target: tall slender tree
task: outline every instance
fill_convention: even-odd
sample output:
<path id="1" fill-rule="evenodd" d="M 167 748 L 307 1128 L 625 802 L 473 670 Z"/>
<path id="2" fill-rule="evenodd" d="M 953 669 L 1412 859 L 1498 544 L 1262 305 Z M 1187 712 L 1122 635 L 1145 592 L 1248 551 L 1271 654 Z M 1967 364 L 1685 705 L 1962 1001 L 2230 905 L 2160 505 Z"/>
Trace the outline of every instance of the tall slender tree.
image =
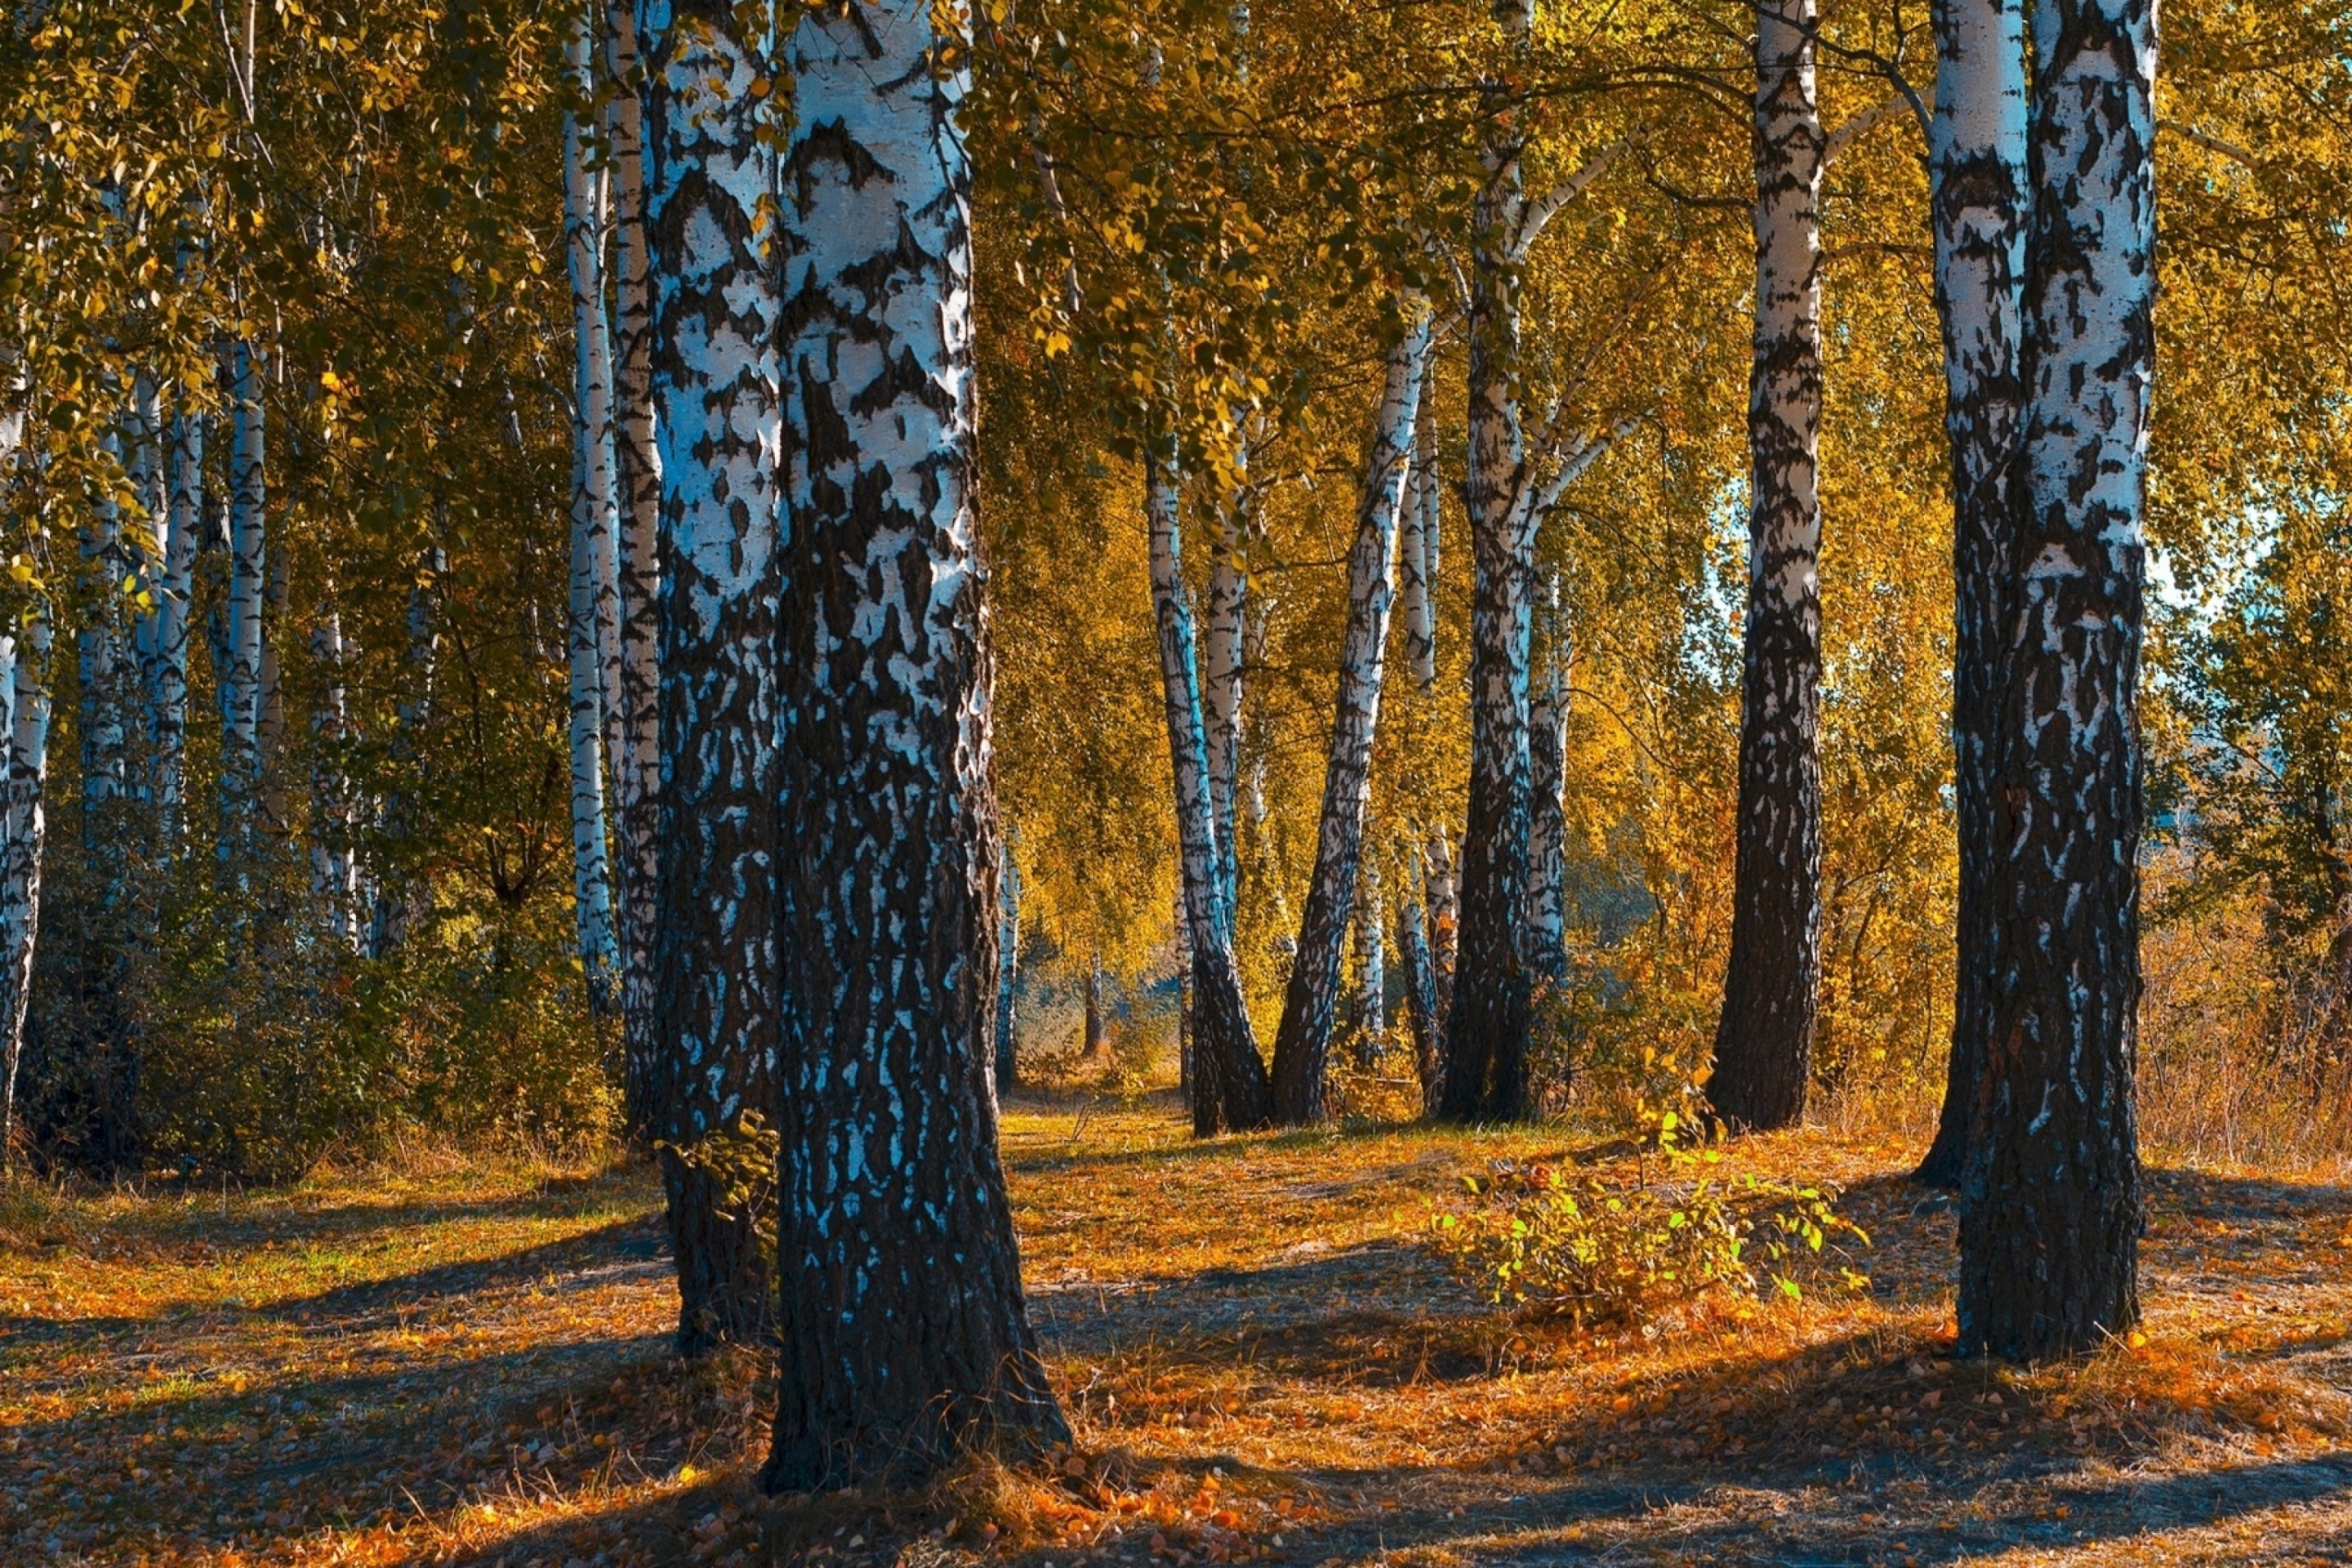
<path id="1" fill-rule="evenodd" d="M 2142 625 L 2149 400 L 2154 375 L 2156 16 L 2152 0 L 2036 0 L 2031 17 L 2033 71 L 2028 139 L 2033 192 L 2022 317 L 2026 396 L 1996 742 L 1995 809 L 1988 1019 L 1959 1207 L 1958 1335 L 1963 1347 L 2021 1359 L 2086 1349 L 2130 1328 L 2140 1314 L 2136 1266 L 2142 1223 L 2134 1085 L 2139 996 L 2138 863 L 2143 812 L 2137 685 Z"/>
<path id="2" fill-rule="evenodd" d="M 616 709 L 608 763 L 622 970 L 625 1115 L 635 1134 L 650 1137 L 656 997 L 653 959 L 658 918 L 656 836 L 661 771 L 657 607 L 662 490 L 652 388 L 651 288 L 646 209 L 644 93 L 635 0 L 606 0 L 604 14 L 608 112 L 605 125 L 612 242 L 611 310 L 619 669 L 610 698 Z"/>
<path id="3" fill-rule="evenodd" d="M 1825 141 L 1814 91 L 1818 11 L 1812 0 L 1759 0 L 1755 49 L 1755 318 L 1749 398 L 1750 511 L 1731 946 L 1707 1095 L 1714 1112 L 1738 1129 L 1777 1128 L 1802 1120 L 1809 1080 L 1821 973 L 1820 602 L 1817 566 L 1821 522 L 1818 475 L 1821 367 L 1819 192 Z"/>
<path id="4" fill-rule="evenodd" d="M 0 1163 L 13 1163 L 17 1143 L 16 1091 L 24 1046 L 41 906 L 48 736 L 51 710 L 48 682 L 51 634 L 47 605 L 37 602 L 24 612 L 13 637 L 0 637 L 0 662 L 6 666 L 5 777 L 0 777 Z"/>
<path id="5" fill-rule="evenodd" d="M 584 107 L 594 98 L 590 9 L 583 5 L 570 21 L 566 49 L 567 77 L 575 102 L 564 114 L 562 152 L 566 251 L 573 330 L 572 461 L 570 513 L 571 561 L 567 640 L 571 717 L 569 730 L 576 942 L 592 1008 L 603 1012 L 614 1002 L 620 964 L 608 845 L 606 753 L 620 734 L 611 720 L 618 686 L 611 381 L 597 181 L 589 167 Z"/>
<path id="6" fill-rule="evenodd" d="M 1557 983 L 1566 972 L 1566 826 L 1565 782 L 1570 654 L 1569 634 L 1558 574 L 1547 574 L 1536 605 L 1530 713 L 1531 797 L 1527 905 L 1523 931 L 1524 958 L 1534 976 Z"/>
<path id="7" fill-rule="evenodd" d="M 228 468 L 227 526 L 229 556 L 219 693 L 224 726 L 220 765 L 221 827 L 217 849 L 223 871 L 233 883 L 245 877 L 259 849 L 262 768 L 263 631 L 267 559 L 266 499 L 267 495 L 263 351 L 242 337 L 228 351 L 233 421 Z"/>
<path id="8" fill-rule="evenodd" d="M 1263 1125 L 1273 1112 L 1271 1088 L 1244 996 L 1234 940 L 1235 911 L 1223 878 L 1192 613 L 1182 574 L 1181 505 L 1175 439 L 1166 435 L 1148 443 L 1145 458 L 1145 500 L 1150 533 L 1150 577 L 1174 784 L 1181 889 L 1192 962 L 1194 1037 L 1193 1123 L 1201 1135 Z"/>
<path id="9" fill-rule="evenodd" d="M 1417 297 L 1403 300 L 1403 331 L 1387 353 L 1384 383 L 1359 500 L 1357 534 L 1349 558 L 1349 601 L 1316 855 L 1276 1038 L 1273 1075 L 1276 1119 L 1297 1126 L 1323 1118 L 1328 1051 L 1337 1019 L 1343 944 L 1357 905 L 1373 743 L 1381 705 L 1395 583 L 1400 522 L 1410 472 L 1414 430 L 1430 352 L 1432 329 L 1426 306 Z"/>
<path id="10" fill-rule="evenodd" d="M 969 164 L 955 118 L 969 47 L 946 11 L 911 0 L 850 1 L 801 15 L 785 51 L 795 89 L 782 204 L 788 516 L 782 635 L 781 814 L 791 847 L 778 942 L 792 1001 L 780 1115 L 782 1368 L 767 1487 L 794 1491 L 933 1468 L 975 1443 L 1018 1447 L 1067 1438 L 1026 1318 L 989 1084 L 999 835 L 992 769 L 992 677 L 976 511 Z"/>
<path id="11" fill-rule="evenodd" d="M 1994 797 L 2000 656 L 2009 627 L 2004 607 L 2014 526 L 2011 491 L 2024 392 L 2019 358 L 2029 195 L 2023 0 L 1939 0 L 1933 12 L 1938 57 L 1928 165 L 1937 300 L 1942 323 L 1953 506 L 1954 618 L 1952 722 L 1958 854 L 1958 946 L 1953 1030 L 1945 1097 L 1935 1139 L 1916 1174 L 1923 1183 L 1956 1187 L 1964 1170 L 1990 997 L 1986 953 L 1999 849 Z"/>
<path id="12" fill-rule="evenodd" d="M 751 1111 L 772 1116 L 780 1013 L 775 928 L 775 647 L 782 420 L 778 378 L 774 205 L 778 167 L 768 102 L 771 37 L 741 27 L 746 12 L 724 0 L 649 0 L 640 13 L 646 72 L 646 226 L 653 250 L 652 389 L 659 438 L 663 573 L 658 583 L 661 749 L 656 1075 L 656 1133 L 680 1287 L 679 1347 L 694 1354 L 724 1339 L 753 1343 L 769 1331 L 771 1291 L 751 1205 L 729 1188 L 724 1148 Z"/>

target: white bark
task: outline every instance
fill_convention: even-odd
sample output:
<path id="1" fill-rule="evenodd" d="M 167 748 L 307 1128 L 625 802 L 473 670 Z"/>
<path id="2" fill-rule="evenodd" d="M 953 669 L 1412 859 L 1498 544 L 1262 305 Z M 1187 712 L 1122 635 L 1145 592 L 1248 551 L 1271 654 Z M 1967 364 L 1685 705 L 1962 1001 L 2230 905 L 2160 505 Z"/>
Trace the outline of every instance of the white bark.
<path id="1" fill-rule="evenodd" d="M 262 401 L 263 355 L 243 339 L 232 347 L 233 436 L 229 467 L 229 529 L 231 555 L 226 631 L 226 669 L 219 675 L 224 719 L 221 774 L 223 826 L 218 850 L 223 865 L 239 878 L 257 852 L 261 760 L 260 737 L 263 679 L 263 625 L 267 579 L 266 534 L 265 414 Z"/>
<path id="2" fill-rule="evenodd" d="M 1228 906 L 1238 907 L 1237 848 L 1235 840 L 1238 770 L 1242 741 L 1244 676 L 1244 649 L 1247 606 L 1246 541 L 1249 496 L 1244 478 L 1216 513 L 1206 610 L 1205 679 L 1207 763 L 1218 854 L 1218 872 Z"/>
<path id="3" fill-rule="evenodd" d="M 0 1164 L 11 1160 L 16 1141 L 15 1089 L 20 1062 L 38 924 L 45 830 L 44 797 L 50 710 L 47 674 L 51 635 L 46 615 L 37 605 L 15 637 L 0 637 L 0 663 L 6 665 L 5 766 L 0 784 Z"/>
<path id="4" fill-rule="evenodd" d="M 1418 686 L 1424 694 L 1433 692 L 1435 682 L 1436 594 L 1440 556 L 1441 479 L 1437 472 L 1429 398 L 1423 399 L 1401 529 L 1400 554 L 1403 632 L 1408 665 Z"/>
<path id="5" fill-rule="evenodd" d="M 168 498 L 159 571 L 153 574 L 153 669 L 147 686 L 150 706 L 148 719 L 161 850 L 166 857 L 175 853 L 185 826 L 184 810 L 188 660 L 194 566 L 200 530 L 203 498 L 203 419 L 184 406 L 173 419 Z"/>
<path id="6" fill-rule="evenodd" d="M 606 126 L 613 233 L 612 323 L 619 664 L 611 723 L 618 737 L 607 757 L 623 971 L 622 1007 L 628 1115 L 633 1131 L 647 1131 L 656 998 L 653 958 L 657 911 L 657 801 L 660 774 L 658 625 L 661 474 L 652 389 L 651 290 L 646 208 L 643 95 L 636 84 L 639 53 L 635 5 L 611 2 L 605 7 L 606 77 L 612 85 Z"/>
<path id="7" fill-rule="evenodd" d="M 1360 1059 L 1368 1065 L 1377 1058 L 1385 1045 L 1388 1027 L 1386 999 L 1385 908 L 1377 866 L 1367 866 L 1360 881 L 1354 919 L 1357 969 L 1356 1017 Z"/>
<path id="8" fill-rule="evenodd" d="M 1565 804 L 1563 799 L 1570 654 L 1568 629 L 1557 573 L 1548 575 L 1538 598 L 1530 713 L 1531 792 L 1528 876 L 1525 922 L 1525 961 L 1539 975 L 1558 980 L 1565 969 Z"/>
<path id="9" fill-rule="evenodd" d="M 586 164 L 583 126 L 569 112 L 564 122 L 563 165 L 567 261 L 574 330 L 573 439 L 571 584 L 567 643 L 570 675 L 572 804 L 577 944 L 592 1007 L 603 1012 L 614 1000 L 619 961 L 608 857 L 604 758 L 620 735 L 608 716 L 616 705 L 619 668 L 611 390 L 596 191 Z M 566 56 L 575 89 L 584 100 L 592 92 L 590 20 L 585 6 L 572 18 Z"/>
<path id="10" fill-rule="evenodd" d="M 312 774 L 311 890 L 337 942 L 355 952 L 361 950 L 362 934 L 362 899 L 356 849 L 357 802 L 344 757 L 352 738 L 344 673 L 348 651 L 337 611 L 330 608 L 312 629 L 311 650 L 320 682 L 319 704 L 311 718 L 319 750 Z"/>

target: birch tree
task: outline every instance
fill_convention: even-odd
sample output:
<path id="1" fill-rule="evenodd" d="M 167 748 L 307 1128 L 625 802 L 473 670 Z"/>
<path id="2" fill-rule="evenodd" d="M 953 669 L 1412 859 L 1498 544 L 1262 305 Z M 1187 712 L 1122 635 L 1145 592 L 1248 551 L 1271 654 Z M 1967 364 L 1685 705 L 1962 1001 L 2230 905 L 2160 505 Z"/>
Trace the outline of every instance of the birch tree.
<path id="1" fill-rule="evenodd" d="M 621 958 L 625 1114 L 633 1131 L 650 1133 L 656 996 L 653 957 L 658 915 L 656 840 L 660 746 L 657 602 L 661 485 L 652 389 L 651 290 L 646 213 L 644 115 L 635 4 L 607 0 L 604 9 L 606 73 L 612 88 L 605 127 L 611 212 L 614 477 L 618 519 L 615 557 L 618 674 L 608 696 L 617 709 L 610 728 L 619 737 L 608 758 Z"/>
<path id="2" fill-rule="evenodd" d="M 1525 962 L 1538 979 L 1558 983 L 1566 973 L 1566 874 L 1567 819 L 1565 799 L 1570 643 L 1558 574 L 1548 574 L 1536 606 L 1533 662 L 1535 674 L 1530 704 L 1530 792 L 1529 864 L 1524 932 Z"/>
<path id="3" fill-rule="evenodd" d="M 1820 598 L 1817 566 L 1821 525 L 1818 471 L 1821 380 L 1819 201 L 1824 139 L 1814 88 L 1818 13 L 1812 0 L 1759 0 L 1755 47 L 1755 319 L 1749 394 L 1750 509 L 1731 944 L 1707 1095 L 1714 1112 L 1738 1129 L 1776 1128 L 1801 1121 L 1809 1084 L 1821 972 Z"/>
<path id="4" fill-rule="evenodd" d="M 723 1152 L 749 1113 L 772 1106 L 780 1007 L 774 925 L 775 622 L 781 418 L 775 342 L 780 317 L 772 261 L 777 158 L 763 114 L 770 37 L 742 30 L 731 4 L 650 2 L 639 13 L 646 70 L 646 229 L 653 241 L 652 387 L 659 442 L 663 574 L 658 588 L 662 714 L 656 1074 L 656 1131 L 680 1291 L 679 1348 L 698 1354 L 721 1340 L 755 1343 L 768 1331 L 770 1290 L 751 1206 L 726 1192 Z"/>
<path id="5" fill-rule="evenodd" d="M 47 684 L 51 634 L 45 606 L 37 603 L 23 614 L 15 636 L 0 638 L 0 660 L 7 676 L 0 689 L 6 699 L 5 771 L 0 781 L 0 1163 L 12 1163 L 17 1144 L 16 1098 L 40 915 L 50 700 Z"/>
<path id="6" fill-rule="evenodd" d="M 229 457 L 228 533 L 229 555 L 219 692 L 224 724 L 220 775 L 221 817 L 218 854 L 224 874 L 241 885 L 257 852 L 262 757 L 260 737 L 263 676 L 263 615 L 266 588 L 266 445 L 262 353 L 242 337 L 231 348 L 232 442 Z"/>
<path id="7" fill-rule="evenodd" d="M 1954 616 L 1952 724 L 1958 853 L 1958 945 L 1953 1029 L 1946 1091 L 1935 1139 L 1916 1174 L 1924 1183 L 1957 1186 L 1965 1164 L 1990 1002 L 1986 952 L 1999 848 L 1993 796 L 2000 648 L 2009 630 L 2005 604 L 2014 528 L 2011 489 L 2024 392 L 2019 363 L 2025 237 L 2029 206 L 2023 0 L 1940 0 L 1933 11 L 1938 59 L 1928 162 L 1937 300 L 1942 325 L 1953 499 Z"/>
<path id="8" fill-rule="evenodd" d="M 570 593 L 567 640 L 570 699 L 569 742 L 577 945 L 592 1007 L 601 1012 L 612 1005 L 619 964 L 607 845 L 605 754 L 617 731 L 607 724 L 609 700 L 617 689 L 620 656 L 615 617 L 612 408 L 598 205 L 594 182 L 587 167 L 583 129 L 577 108 L 566 110 L 563 132 L 564 226 L 574 335 Z M 570 22 L 566 58 L 574 96 L 584 102 L 593 98 L 590 17 L 584 6 Z"/>
<path id="9" fill-rule="evenodd" d="M 778 943 L 793 1003 L 780 1107 L 782 1372 L 766 1486 L 793 1491 L 934 1469 L 978 1443 L 1019 1447 L 1068 1438 L 1026 1318 L 989 1081 L 999 836 L 992 771 L 991 656 L 974 498 L 971 173 L 954 111 L 969 85 L 959 18 L 915 0 L 855 1 L 801 16 L 785 51 L 795 90 L 782 221 L 789 537 L 783 579 L 781 816 L 792 847 Z"/>
<path id="10" fill-rule="evenodd" d="M 1432 323 L 1423 300 L 1403 300 L 1403 331 L 1386 353 L 1384 385 L 1359 500 L 1357 533 L 1349 560 L 1347 616 L 1316 853 L 1276 1044 L 1273 1081 L 1276 1120 L 1288 1125 L 1306 1125 L 1325 1117 L 1328 1055 L 1337 1020 L 1343 947 L 1358 898 L 1373 743 L 1380 711 L 1394 590 L 1400 521 L 1411 468 L 1414 431 L 1430 352 Z"/>
<path id="11" fill-rule="evenodd" d="M 1185 923 L 1192 952 L 1194 1037 L 1193 1123 L 1199 1135 L 1261 1126 L 1273 1112 L 1272 1090 L 1244 996 L 1234 940 L 1234 909 L 1223 871 L 1193 617 L 1183 578 L 1180 488 L 1175 439 L 1164 435 L 1146 446 L 1144 485 L 1150 552 L 1150 576 L 1172 772 Z"/>
<path id="12" fill-rule="evenodd" d="M 2150 0 L 2036 0 L 2031 17 L 2033 70 L 2029 127 L 2033 193 L 2021 318 L 2025 398 L 1996 743 L 1995 845 L 1986 1036 L 1959 1205 L 1958 1335 L 1963 1347 L 2024 1360 L 2091 1348 L 2126 1331 L 2138 1320 L 2137 1242 L 2143 1226 L 2134 1091 L 2139 995 L 2138 859 L 2144 812 L 2137 695 L 2142 623 L 2149 400 L 2154 377 L 2156 15 Z"/>

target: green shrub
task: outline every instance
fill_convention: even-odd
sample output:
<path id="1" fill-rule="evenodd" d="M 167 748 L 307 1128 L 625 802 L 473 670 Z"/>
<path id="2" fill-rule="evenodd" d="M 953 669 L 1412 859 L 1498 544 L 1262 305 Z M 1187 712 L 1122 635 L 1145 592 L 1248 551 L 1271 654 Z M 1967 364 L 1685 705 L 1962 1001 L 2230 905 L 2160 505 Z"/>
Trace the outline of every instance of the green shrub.
<path id="1" fill-rule="evenodd" d="M 1689 1179 L 1621 1186 L 1553 1165 L 1499 1163 L 1491 1179 L 1468 1178 L 1469 1204 L 1434 1215 L 1433 1241 L 1454 1272 L 1492 1304 L 1566 1318 L 1580 1324 L 1648 1321 L 1667 1309 L 1720 1292 L 1753 1292 L 1759 1287 L 1759 1270 L 1786 1297 L 1800 1296 L 1799 1273 L 1838 1262 L 1823 1254 L 1831 1237 L 1842 1235 L 1867 1247 L 1868 1236 L 1836 1211 L 1836 1188 L 1718 1173 L 1720 1152 L 1670 1152 L 1670 1159 Z M 1867 1283 L 1850 1268 L 1836 1267 L 1846 1284 Z"/>

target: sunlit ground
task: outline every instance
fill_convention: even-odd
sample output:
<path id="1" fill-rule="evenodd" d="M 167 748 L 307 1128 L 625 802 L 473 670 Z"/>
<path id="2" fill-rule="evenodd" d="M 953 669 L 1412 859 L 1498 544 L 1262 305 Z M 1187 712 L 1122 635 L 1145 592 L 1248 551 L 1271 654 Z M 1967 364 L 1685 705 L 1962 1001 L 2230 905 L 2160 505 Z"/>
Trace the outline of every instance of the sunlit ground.
<path id="1" fill-rule="evenodd" d="M 1848 1211 L 1873 1233 L 1867 1292 L 1810 1289 L 1801 1302 L 1718 1302 L 1652 1329 L 1587 1331 L 1501 1317 L 1451 1279 L 1420 1242 L 1432 1214 L 1496 1157 L 1575 1158 L 1567 1134 L 1374 1131 L 1191 1142 L 1171 1100 L 1014 1104 L 1005 1134 L 1034 1315 L 1079 1438 L 1051 1475 L 969 1472 L 929 1495 L 767 1506 L 751 1489 L 764 1427 L 758 1362 L 748 1356 L 688 1378 L 665 1352 L 672 1300 L 650 1177 L 436 1158 L 266 1194 L 153 1188 L 68 1198 L 18 1187 L 0 1206 L 0 1563 L 647 1565 L 652 1563 L 1204 1562 L 1943 1563 L 2342 1562 L 2352 1550 L 2352 1459 L 2336 1452 L 2352 1411 L 2352 1193 L 2324 1181 L 2166 1168 L 2152 1174 L 2146 1337 L 2077 1365 L 2021 1373 L 1948 1359 L 1952 1223 L 1944 1203 L 1901 1182 L 1913 1150 L 1817 1133 L 1749 1142 L 1735 1163 L 1845 1183 Z"/>

